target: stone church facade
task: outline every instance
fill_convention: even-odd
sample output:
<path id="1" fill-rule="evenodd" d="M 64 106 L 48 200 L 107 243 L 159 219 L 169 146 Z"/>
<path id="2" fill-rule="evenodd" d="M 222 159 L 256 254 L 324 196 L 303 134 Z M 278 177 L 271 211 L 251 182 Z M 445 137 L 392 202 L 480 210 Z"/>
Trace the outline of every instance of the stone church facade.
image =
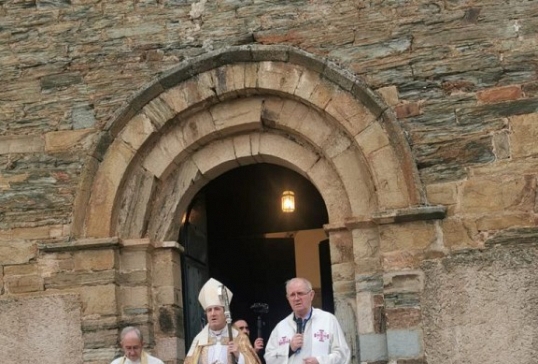
<path id="1" fill-rule="evenodd" d="M 118 328 L 131 324 L 142 327 L 151 351 L 168 363 L 181 363 L 185 353 L 179 231 L 181 217 L 200 188 L 226 171 L 254 163 L 271 163 L 290 168 L 310 180 L 323 197 L 330 221 L 324 226 L 331 248 L 332 278 L 336 311 L 353 351 L 353 363 L 443 364 L 448 363 L 535 363 L 538 332 L 537 242 L 538 104 L 537 47 L 538 3 L 531 1 L 224 1 L 151 1 L 37 0 L 0 3 L 0 116 L 0 362 L 5 363 L 109 363 L 117 352 Z"/>

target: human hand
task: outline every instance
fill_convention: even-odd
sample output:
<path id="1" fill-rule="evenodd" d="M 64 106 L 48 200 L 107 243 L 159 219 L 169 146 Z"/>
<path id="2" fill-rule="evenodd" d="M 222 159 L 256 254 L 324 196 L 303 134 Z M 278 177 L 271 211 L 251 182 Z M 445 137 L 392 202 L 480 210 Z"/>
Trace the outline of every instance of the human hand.
<path id="1" fill-rule="evenodd" d="M 295 334 L 292 338 L 290 342 L 290 347 L 293 352 L 294 352 L 301 348 L 303 344 L 303 334 Z"/>
<path id="2" fill-rule="evenodd" d="M 236 359 L 239 359 L 239 348 L 238 344 L 232 341 L 228 343 L 228 353 L 231 354 L 229 353 L 233 354 Z"/>
<path id="3" fill-rule="evenodd" d="M 303 359 L 303 364 L 319 364 L 319 362 L 316 357 L 308 357 Z"/>
<path id="4" fill-rule="evenodd" d="M 254 348 L 257 352 L 262 350 L 264 347 L 264 345 L 263 338 L 257 338 L 254 342 Z"/>

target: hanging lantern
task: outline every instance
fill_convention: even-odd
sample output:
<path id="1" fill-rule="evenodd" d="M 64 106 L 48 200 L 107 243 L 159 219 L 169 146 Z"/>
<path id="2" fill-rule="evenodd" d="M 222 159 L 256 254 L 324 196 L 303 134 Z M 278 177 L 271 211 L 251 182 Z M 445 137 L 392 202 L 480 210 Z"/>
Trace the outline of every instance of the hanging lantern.
<path id="1" fill-rule="evenodd" d="M 282 211 L 286 213 L 294 212 L 295 208 L 295 201 L 294 192 L 290 191 L 284 191 L 282 195 L 281 201 Z"/>

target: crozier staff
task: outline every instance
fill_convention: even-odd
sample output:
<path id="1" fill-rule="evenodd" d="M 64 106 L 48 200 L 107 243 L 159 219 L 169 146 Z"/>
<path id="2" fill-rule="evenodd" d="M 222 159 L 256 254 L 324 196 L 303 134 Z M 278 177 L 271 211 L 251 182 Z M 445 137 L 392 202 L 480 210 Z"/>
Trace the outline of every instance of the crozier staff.
<path id="1" fill-rule="evenodd" d="M 279 322 L 271 334 L 266 346 L 264 358 L 267 364 L 348 364 L 350 360 L 350 351 L 343 332 L 335 316 L 328 312 L 311 307 L 314 294 L 311 283 L 303 278 L 293 278 L 286 283 L 286 296 L 293 312 L 283 320 Z"/>
<path id="2" fill-rule="evenodd" d="M 225 303 L 223 300 L 224 295 L 222 290 L 225 289 L 228 300 L 231 301 L 232 297 L 232 292 L 218 281 L 211 278 L 203 286 L 198 297 L 200 303 L 204 309 L 206 314 L 208 323 L 194 339 L 185 359 L 184 364 L 235 364 L 230 362 L 232 354 L 236 364 L 261 364 L 260 360 L 252 347 L 248 338 L 246 335 L 241 335 L 238 330 L 230 326 L 233 340 L 229 341 L 229 333 L 225 313 Z"/>

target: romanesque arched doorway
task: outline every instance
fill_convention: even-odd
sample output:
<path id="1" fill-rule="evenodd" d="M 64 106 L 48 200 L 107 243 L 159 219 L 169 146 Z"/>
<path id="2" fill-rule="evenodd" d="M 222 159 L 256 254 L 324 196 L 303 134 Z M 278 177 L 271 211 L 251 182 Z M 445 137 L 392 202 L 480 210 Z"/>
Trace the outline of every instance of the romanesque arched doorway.
<path id="1" fill-rule="evenodd" d="M 332 311 L 332 284 L 330 274 L 330 252 L 322 250 L 320 243 L 327 238 L 322 226 L 328 223 L 326 208 L 320 194 L 306 178 L 286 168 L 266 163 L 258 163 L 239 167 L 225 173 L 208 183 L 193 199 L 183 219 L 179 242 L 186 249 L 182 255 L 182 276 L 187 345 L 200 329 L 200 323 L 203 313 L 196 299 L 197 292 L 210 276 L 226 284 L 233 292 L 231 310 L 233 319 L 244 319 L 253 327 L 252 335 L 256 334 L 257 323 L 256 304 L 262 304 L 269 309 L 263 315 L 262 335 L 267 341 L 271 328 L 289 313 L 289 306 L 284 296 L 284 282 L 294 276 L 301 276 L 310 280 L 316 293 L 315 306 Z M 294 190 L 297 208 L 292 212 L 283 212 L 281 208 L 282 191 Z M 187 297 L 186 292 L 193 295 L 194 299 Z"/>
<path id="2" fill-rule="evenodd" d="M 108 145 L 100 145 L 88 175 L 95 175 L 81 193 L 73 227 L 74 234 L 80 238 L 118 237 L 120 241 L 118 270 L 122 269 L 122 255 L 136 249 L 149 260 L 146 278 L 137 283 L 147 296 L 148 313 L 140 317 L 138 310 L 118 312 L 124 322 L 144 322 L 152 329 L 158 350 L 176 348 L 167 356 L 178 359 L 184 349 L 184 336 L 180 328 L 182 302 L 180 277 L 175 276 L 182 247 L 177 241 L 181 218 L 195 195 L 213 179 L 239 166 L 261 163 L 270 163 L 291 169 L 308 179 L 320 193 L 327 209 L 328 221 L 324 228 L 329 238 L 336 315 L 341 318 L 356 360 L 368 361 L 386 356 L 386 345 L 374 346 L 377 351 L 359 354 L 359 341 L 382 343 L 387 339 L 376 322 L 379 303 L 374 297 L 382 295 L 382 285 L 371 283 L 382 281 L 382 268 L 379 256 L 379 233 L 376 224 L 393 222 L 399 219 L 427 219 L 429 211 L 419 210 L 425 202 L 412 158 L 402 133 L 393 116 L 378 97 L 353 76 L 322 60 L 292 48 L 253 46 L 227 49 L 187 62 L 163 76 L 134 99 L 108 128 Z M 117 305 L 123 308 L 125 297 L 119 293 Z M 163 274 L 167 279 L 155 279 L 155 274 Z M 119 280 L 118 291 L 123 291 Z"/>

